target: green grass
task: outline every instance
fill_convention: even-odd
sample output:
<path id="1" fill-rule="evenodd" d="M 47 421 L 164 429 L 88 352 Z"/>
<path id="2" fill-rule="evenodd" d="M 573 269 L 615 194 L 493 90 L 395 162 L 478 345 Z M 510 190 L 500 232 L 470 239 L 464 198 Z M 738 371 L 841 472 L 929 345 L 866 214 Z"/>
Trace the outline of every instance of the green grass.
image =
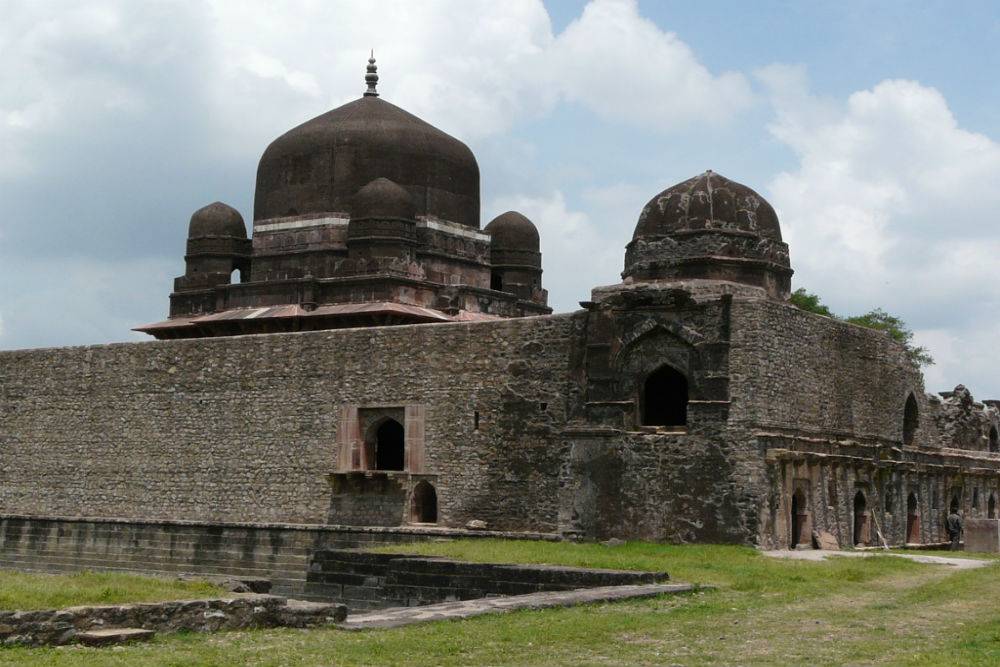
<path id="1" fill-rule="evenodd" d="M 679 596 L 481 617 L 459 622 L 439 622 L 391 630 L 350 633 L 332 629 L 259 631 L 161 636 L 152 643 L 111 650 L 77 648 L 0 650 L 0 664 L 97 666 L 112 665 L 265 665 L 297 667 L 310 665 L 660 665 L 756 664 L 777 665 L 903 664 L 911 665 L 996 664 L 1000 654 L 1000 572 L 994 567 L 961 571 L 884 556 L 861 559 L 842 558 L 821 562 L 775 560 L 748 548 L 725 546 L 670 546 L 636 543 L 617 546 L 482 540 L 401 545 L 393 551 L 434 554 L 491 562 L 512 561 L 668 571 L 674 579 L 714 585 L 718 588 Z"/>
<path id="2" fill-rule="evenodd" d="M 380 547 L 377 551 L 440 556 L 478 562 L 511 562 L 667 572 L 673 580 L 724 587 L 742 591 L 782 591 L 789 595 L 799 595 L 823 590 L 832 583 L 842 581 L 860 582 L 890 573 L 910 571 L 922 567 L 905 559 L 877 557 L 867 562 L 853 558 L 838 558 L 825 563 L 794 561 L 778 563 L 749 547 L 717 545 L 666 545 L 632 541 L 614 548 L 592 543 L 570 543 L 483 539 L 428 542 Z"/>
<path id="3" fill-rule="evenodd" d="M 63 608 L 68 606 L 114 604 L 214 597 L 226 594 L 221 588 L 205 582 L 189 581 L 115 573 L 82 572 L 64 575 L 0 571 L 0 610 L 29 610 Z"/>

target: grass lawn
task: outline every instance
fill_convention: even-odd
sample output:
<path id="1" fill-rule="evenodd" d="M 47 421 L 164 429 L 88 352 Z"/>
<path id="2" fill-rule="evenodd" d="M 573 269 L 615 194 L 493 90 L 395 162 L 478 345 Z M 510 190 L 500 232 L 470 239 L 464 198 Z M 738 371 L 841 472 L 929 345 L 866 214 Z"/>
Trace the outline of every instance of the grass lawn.
<path id="1" fill-rule="evenodd" d="M 388 630 L 351 633 L 335 630 L 274 630 L 197 635 L 164 636 L 147 645 L 137 645 L 111 651 L 78 647 L 0 650 L 0 664 L 53 665 L 599 665 L 813 664 L 992 665 L 1000 663 L 1000 575 L 996 566 L 962 571 L 885 556 L 812 562 L 770 559 L 749 548 L 725 546 L 672 546 L 632 543 L 614 548 L 600 545 L 475 540 L 404 545 L 393 550 L 445 555 L 483 561 L 512 561 L 668 571 L 675 580 L 716 585 L 718 589 L 686 595 L 564 609 L 521 612 Z"/>
<path id="2" fill-rule="evenodd" d="M 222 589 L 209 583 L 115 573 L 84 572 L 64 575 L 0 571 L 0 610 L 28 610 L 61 608 L 70 606 L 114 604 L 214 597 L 226 595 Z M 0 664 L 4 664 L 4 655 L 0 652 Z"/>

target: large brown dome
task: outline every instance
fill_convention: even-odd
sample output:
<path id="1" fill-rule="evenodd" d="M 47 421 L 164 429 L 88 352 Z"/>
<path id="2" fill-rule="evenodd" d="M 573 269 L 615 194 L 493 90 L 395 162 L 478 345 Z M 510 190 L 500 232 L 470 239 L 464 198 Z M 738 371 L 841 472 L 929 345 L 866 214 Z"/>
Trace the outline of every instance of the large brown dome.
<path id="1" fill-rule="evenodd" d="M 788 254 L 788 247 L 782 240 L 778 218 L 770 204 L 751 188 L 723 177 L 711 171 L 706 172 L 666 189 L 651 199 L 642 210 L 632 240 L 627 246 L 623 279 L 634 282 L 688 280 L 707 280 L 742 283 L 763 288 L 773 298 L 784 299 L 789 296 L 791 271 Z"/>
<path id="2" fill-rule="evenodd" d="M 663 236 L 680 232 L 700 230 L 726 230 L 752 233 L 776 241 L 782 241 L 778 219 L 774 210 L 766 200 L 751 188 L 709 170 L 699 175 L 668 188 L 651 199 L 642 210 L 633 238 Z"/>
<path id="3" fill-rule="evenodd" d="M 317 117 L 291 130 L 271 143 L 260 160 L 257 176 L 254 219 L 259 220 L 291 215 L 322 214 L 350 215 L 352 199 L 359 189 L 379 177 L 385 177 L 405 188 L 413 198 L 417 215 L 450 221 L 478 229 L 480 224 L 479 171 L 474 155 L 465 144 L 400 108 L 373 95 L 366 96 Z"/>

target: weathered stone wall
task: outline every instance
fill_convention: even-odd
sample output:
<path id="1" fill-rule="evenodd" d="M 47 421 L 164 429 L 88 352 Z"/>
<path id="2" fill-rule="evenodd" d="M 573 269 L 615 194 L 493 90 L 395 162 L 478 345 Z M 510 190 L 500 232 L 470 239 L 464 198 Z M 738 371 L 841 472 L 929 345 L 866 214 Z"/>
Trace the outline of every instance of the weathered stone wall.
<path id="1" fill-rule="evenodd" d="M 341 523 L 331 511 L 331 490 L 327 475 L 335 470 L 341 405 L 425 406 L 425 472 L 436 476 L 440 524 L 458 526 L 477 518 L 498 529 L 555 530 L 557 519 L 558 452 L 551 445 L 552 425 L 562 422 L 574 392 L 567 389 L 568 366 L 578 320 L 573 315 L 491 322 L 378 328 L 0 353 L 0 512 L 45 516 L 73 516 L 254 522 Z"/>
<path id="2" fill-rule="evenodd" d="M 308 627 L 342 622 L 347 617 L 347 608 L 341 604 L 315 605 L 289 605 L 285 598 L 271 595 L 248 594 L 226 598 L 222 598 L 97 606 L 81 606 L 59 609 L 24 611 L 0 611 L 0 644 L 5 646 L 20 645 L 64 645 L 84 638 L 88 631 L 116 628 L 140 628 L 156 632 L 212 632 L 247 628 Z"/>
<path id="3" fill-rule="evenodd" d="M 0 516 L 0 568 L 52 572 L 69 572 L 81 570 L 138 572 L 166 575 L 190 574 L 212 577 L 252 577 L 268 579 L 273 593 L 300 598 L 308 595 L 304 590 L 310 560 L 316 551 L 327 549 L 350 549 L 444 538 L 503 538 L 556 539 L 550 534 L 454 530 L 412 527 L 327 527 L 279 524 L 238 524 L 183 522 L 150 522 L 123 520 L 93 520 Z"/>
<path id="4" fill-rule="evenodd" d="M 901 442 L 904 406 L 909 393 L 914 393 L 923 414 L 926 404 L 921 373 L 907 359 L 905 350 L 884 334 L 802 311 L 791 305 L 762 300 L 734 301 L 730 366 L 730 383 L 733 405 L 730 419 L 763 428 L 788 429 L 795 432 L 833 435 L 840 434 Z"/>
<path id="5" fill-rule="evenodd" d="M 984 516 L 996 511 L 1000 456 L 989 453 L 989 430 L 997 419 L 994 409 L 975 402 L 962 387 L 938 397 L 924 394 L 921 373 L 907 360 L 905 350 L 882 334 L 797 310 L 789 305 L 763 301 L 736 301 L 733 305 L 730 430 L 745 433 L 735 440 L 750 443 L 764 457 L 746 457 L 746 489 L 758 497 L 760 543 L 769 547 L 812 544 L 812 531 L 828 533 L 840 546 L 942 542 L 946 539 L 943 520 L 953 503 L 967 516 Z M 918 405 L 918 426 L 911 444 L 903 444 L 904 405 L 911 394 Z"/>

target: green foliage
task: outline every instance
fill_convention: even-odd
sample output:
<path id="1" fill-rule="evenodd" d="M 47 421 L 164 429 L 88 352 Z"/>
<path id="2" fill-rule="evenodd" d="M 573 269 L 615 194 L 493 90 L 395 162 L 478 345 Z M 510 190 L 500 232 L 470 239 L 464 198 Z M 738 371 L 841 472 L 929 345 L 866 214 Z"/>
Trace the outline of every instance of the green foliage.
<path id="1" fill-rule="evenodd" d="M 799 287 L 790 297 L 790 302 L 800 309 L 817 314 L 832 318 L 837 317 L 830 311 L 828 307 L 821 303 L 819 295 L 807 292 L 805 288 Z"/>
<path id="2" fill-rule="evenodd" d="M 914 345 L 912 340 L 914 334 L 900 318 L 893 316 L 881 309 L 876 309 L 859 316 L 848 317 L 845 321 L 857 325 L 886 332 L 897 342 L 905 347 L 913 363 L 919 366 L 926 366 L 934 364 L 934 360 L 925 347 Z"/>
<path id="3" fill-rule="evenodd" d="M 843 318 L 835 314 L 825 305 L 821 301 L 819 296 L 809 292 L 804 288 L 798 288 L 790 297 L 790 302 L 800 309 L 824 316 L 842 320 L 851 324 L 885 332 L 898 343 L 904 346 L 912 362 L 918 366 L 928 366 L 933 364 L 934 360 L 925 347 L 913 345 L 913 333 L 901 319 L 888 313 L 881 308 L 877 308 L 865 314 Z"/>

